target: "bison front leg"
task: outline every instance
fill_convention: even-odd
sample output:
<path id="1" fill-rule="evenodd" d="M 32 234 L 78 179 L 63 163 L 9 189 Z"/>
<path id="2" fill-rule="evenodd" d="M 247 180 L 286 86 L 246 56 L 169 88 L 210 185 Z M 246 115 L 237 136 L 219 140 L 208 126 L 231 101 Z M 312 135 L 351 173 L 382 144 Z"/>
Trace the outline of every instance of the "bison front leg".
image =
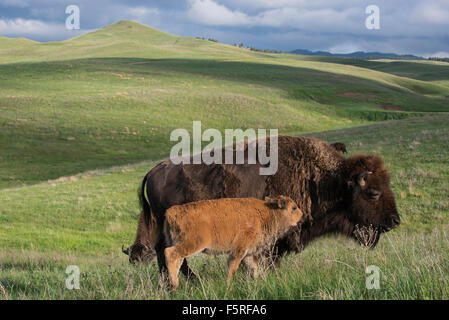
<path id="1" fill-rule="evenodd" d="M 282 258 L 289 252 L 291 251 L 291 249 L 285 239 L 279 239 L 273 247 L 268 250 L 265 251 L 264 254 L 268 263 L 269 268 L 276 268 L 280 266 Z"/>
<path id="2" fill-rule="evenodd" d="M 190 280 L 196 281 L 198 278 L 196 274 L 192 271 L 188 265 L 187 260 L 188 259 L 184 259 L 182 264 L 181 267 L 181 271 L 186 278 Z"/>

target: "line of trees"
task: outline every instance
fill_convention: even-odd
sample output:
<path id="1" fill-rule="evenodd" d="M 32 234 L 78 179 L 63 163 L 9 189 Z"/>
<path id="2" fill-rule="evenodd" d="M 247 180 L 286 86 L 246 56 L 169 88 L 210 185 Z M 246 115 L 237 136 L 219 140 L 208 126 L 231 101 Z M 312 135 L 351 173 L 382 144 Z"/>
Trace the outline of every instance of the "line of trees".
<path id="1" fill-rule="evenodd" d="M 283 52 L 279 50 L 267 49 L 260 49 L 255 47 L 249 46 L 245 46 L 243 42 L 242 42 L 238 44 L 234 43 L 233 46 L 241 48 L 246 48 L 252 51 L 268 53 L 281 53 Z M 211 38 L 200 37 L 196 37 L 196 39 L 203 40 L 211 41 L 214 42 L 219 43 L 219 41 L 215 39 Z"/>
<path id="2" fill-rule="evenodd" d="M 434 61 L 438 61 L 449 62 L 449 58 L 432 57 L 431 57 L 429 57 L 428 60 Z"/>
<path id="3" fill-rule="evenodd" d="M 218 44 L 218 40 L 211 38 L 200 37 L 196 37 L 196 39 L 205 40 L 215 42 L 217 42 Z"/>
<path id="4" fill-rule="evenodd" d="M 244 43 L 236 44 L 234 43 L 233 45 L 237 47 L 250 49 L 252 51 L 262 52 L 269 53 L 281 53 L 283 52 L 279 50 L 267 49 L 262 49 L 250 46 L 247 46 L 245 47 Z"/>

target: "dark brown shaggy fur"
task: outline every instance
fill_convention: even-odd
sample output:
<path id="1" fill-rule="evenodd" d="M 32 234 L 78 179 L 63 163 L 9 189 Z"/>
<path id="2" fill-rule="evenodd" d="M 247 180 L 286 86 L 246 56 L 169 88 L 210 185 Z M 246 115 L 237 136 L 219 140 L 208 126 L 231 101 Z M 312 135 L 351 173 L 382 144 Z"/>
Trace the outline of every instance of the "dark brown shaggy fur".
<path id="1" fill-rule="evenodd" d="M 149 217 L 150 220 L 148 224 L 145 219 L 144 211 L 141 211 L 139 217 L 137 230 L 136 237 L 134 244 L 128 247 L 125 251 L 122 246 L 122 251 L 129 256 L 129 261 L 133 263 L 134 262 L 148 262 L 152 260 L 156 255 L 154 248 L 155 244 L 158 239 L 158 234 L 156 226 L 156 222 L 154 217 Z"/>
<path id="2" fill-rule="evenodd" d="M 347 149 L 345 144 L 340 142 L 337 142 L 330 145 L 331 146 L 336 150 L 341 152 L 345 154 L 347 153 Z"/>

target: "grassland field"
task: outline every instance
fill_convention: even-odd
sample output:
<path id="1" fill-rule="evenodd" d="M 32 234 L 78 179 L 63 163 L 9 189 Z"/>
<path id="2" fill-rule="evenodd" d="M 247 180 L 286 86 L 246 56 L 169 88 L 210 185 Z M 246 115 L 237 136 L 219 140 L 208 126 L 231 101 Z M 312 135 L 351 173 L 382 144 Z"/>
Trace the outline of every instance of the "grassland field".
<path id="1" fill-rule="evenodd" d="M 30 40 L 0 38 L 0 299 L 406 299 L 449 299 L 449 63 L 427 61 L 377 61 L 262 53 L 209 41 L 170 35 L 130 21 L 121 22 L 68 41 L 39 44 Z M 365 250 L 350 240 L 332 235 L 316 240 L 300 254 L 288 256 L 277 270 L 266 270 L 257 281 L 240 271 L 230 288 L 225 285 L 225 259 L 199 256 L 191 259 L 192 268 L 202 277 L 198 283 L 183 283 L 175 296 L 159 286 L 156 264 L 131 266 L 120 250 L 122 244 L 131 244 L 134 239 L 138 212 L 137 189 L 143 175 L 162 158 L 167 157 L 173 142 L 169 141 L 170 132 L 176 128 L 191 129 L 193 120 L 201 120 L 204 128 L 278 128 L 281 134 L 312 135 L 330 142 L 346 142 L 350 154 L 361 152 L 380 154 L 392 174 L 392 184 L 402 221 L 401 227 L 385 235 L 374 250 Z M 81 290 L 66 290 L 64 279 L 67 265 L 78 265 L 82 271 Z M 381 290 L 367 290 L 365 267 L 376 264 L 381 270 Z"/>

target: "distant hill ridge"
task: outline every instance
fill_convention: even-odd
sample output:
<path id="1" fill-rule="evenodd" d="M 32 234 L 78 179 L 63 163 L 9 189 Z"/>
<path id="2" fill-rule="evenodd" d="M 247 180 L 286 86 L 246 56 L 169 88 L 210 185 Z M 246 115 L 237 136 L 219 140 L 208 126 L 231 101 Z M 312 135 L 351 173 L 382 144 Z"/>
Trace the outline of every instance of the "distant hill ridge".
<path id="1" fill-rule="evenodd" d="M 363 58 L 368 59 L 366 58 L 377 59 L 400 59 L 421 60 L 425 58 L 409 54 L 405 55 L 400 55 L 392 53 L 370 52 L 366 52 L 360 51 L 344 54 L 335 54 L 325 51 L 312 51 L 304 49 L 298 49 L 291 51 L 291 53 L 304 55 L 317 56 L 340 57 L 359 58 Z"/>
<path id="2" fill-rule="evenodd" d="M 82 35 L 62 41 L 46 42 L 42 43 L 25 38 L 11 38 L 0 36 L 0 42 L 3 46 L 0 50 L 1 55 L 15 58 L 0 59 L 0 62 L 13 61 L 35 60 L 36 52 L 50 59 L 57 59 L 63 56 L 67 58 L 77 58 L 98 56 L 106 52 L 114 56 L 123 54 L 128 55 L 140 56 L 150 52 L 158 56 L 165 56 L 183 52 L 184 54 L 213 53 L 211 51 L 233 54 L 237 53 L 247 55 L 239 48 L 233 46 L 203 39 L 173 35 L 131 20 L 123 20 Z M 290 53 L 312 56 L 341 57 L 372 59 L 398 59 L 421 60 L 425 58 L 412 55 L 398 55 L 393 53 L 365 52 L 360 51 L 346 54 L 335 54 L 325 51 L 312 51 L 304 49 L 296 49 Z M 254 51 L 274 52 L 279 53 L 282 51 L 270 50 L 258 50 L 254 48 L 248 48 Z M 68 52 L 63 52 L 64 47 Z"/>

